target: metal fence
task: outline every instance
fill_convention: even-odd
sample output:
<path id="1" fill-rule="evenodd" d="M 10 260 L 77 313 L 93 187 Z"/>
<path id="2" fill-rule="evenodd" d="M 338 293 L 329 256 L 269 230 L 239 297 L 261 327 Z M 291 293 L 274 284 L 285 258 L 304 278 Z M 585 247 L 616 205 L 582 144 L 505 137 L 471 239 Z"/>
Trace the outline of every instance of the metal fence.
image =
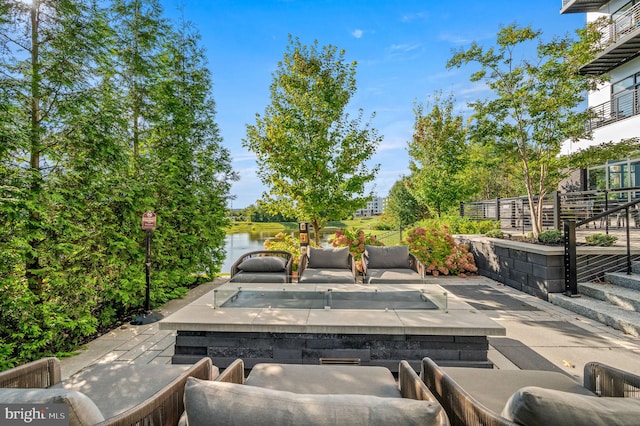
<path id="1" fill-rule="evenodd" d="M 640 186 L 615 190 L 601 190 L 574 192 L 556 192 L 549 194 L 542 199 L 542 230 L 562 229 L 562 223 L 566 220 L 580 221 L 634 200 L 640 199 Z M 531 231 L 531 210 L 529 200 L 525 195 L 521 197 L 503 198 L 473 202 L 460 203 L 460 216 L 475 220 L 494 220 L 500 222 L 500 228 L 504 231 L 510 230 L 525 233 Z M 608 215 L 599 220 L 585 225 L 587 227 L 607 229 L 624 227 L 626 219 L 623 214 Z M 640 228 L 640 212 L 635 208 L 630 211 L 629 227 Z M 540 203 L 539 197 L 534 197 L 534 203 Z"/>

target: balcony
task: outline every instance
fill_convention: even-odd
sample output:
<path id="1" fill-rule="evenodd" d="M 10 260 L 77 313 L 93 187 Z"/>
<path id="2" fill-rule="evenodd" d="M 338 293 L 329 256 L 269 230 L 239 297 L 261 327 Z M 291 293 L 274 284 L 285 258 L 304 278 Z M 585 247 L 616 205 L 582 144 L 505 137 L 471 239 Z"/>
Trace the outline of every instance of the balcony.
<path id="1" fill-rule="evenodd" d="M 592 117 L 587 125 L 590 131 L 636 115 L 640 114 L 640 110 L 639 89 L 624 91 L 615 95 L 611 100 L 602 104 L 589 108 Z"/>
<path id="2" fill-rule="evenodd" d="M 604 4 L 608 3 L 609 0 L 563 0 L 562 3 L 561 14 L 570 13 L 582 13 L 598 11 Z"/>
<path id="3" fill-rule="evenodd" d="M 640 3 L 635 5 L 623 14 L 619 16 L 603 29 L 603 35 L 601 42 L 603 49 L 594 60 L 585 65 L 580 69 L 580 73 L 586 75 L 602 75 L 630 60 L 640 55 Z"/>

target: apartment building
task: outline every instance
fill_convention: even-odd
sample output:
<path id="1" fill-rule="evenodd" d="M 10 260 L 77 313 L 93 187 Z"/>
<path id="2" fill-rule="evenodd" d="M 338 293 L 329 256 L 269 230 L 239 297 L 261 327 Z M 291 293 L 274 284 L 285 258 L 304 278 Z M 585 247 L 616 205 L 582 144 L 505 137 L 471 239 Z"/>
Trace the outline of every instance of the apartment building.
<path id="1" fill-rule="evenodd" d="M 593 140 L 574 143 L 567 141 L 563 147 L 563 153 L 571 153 L 588 146 L 640 136 L 640 0 L 563 0 L 560 14 L 585 13 L 587 22 L 591 22 L 603 16 L 609 17 L 610 23 L 602 34 L 603 51 L 592 61 L 584 65 L 580 71 L 586 75 L 609 75 L 608 81 L 596 90 L 588 94 L 588 107 L 595 113 L 593 119 L 588 123 L 593 133 Z M 613 158 L 605 164 L 595 164 L 580 174 L 580 190 L 615 189 L 640 186 L 640 158 Z"/>
<path id="2" fill-rule="evenodd" d="M 375 196 L 372 200 L 368 202 L 366 207 L 364 209 L 360 209 L 354 213 L 354 216 L 359 217 L 363 217 L 374 216 L 382 214 L 384 210 L 385 198 Z"/>

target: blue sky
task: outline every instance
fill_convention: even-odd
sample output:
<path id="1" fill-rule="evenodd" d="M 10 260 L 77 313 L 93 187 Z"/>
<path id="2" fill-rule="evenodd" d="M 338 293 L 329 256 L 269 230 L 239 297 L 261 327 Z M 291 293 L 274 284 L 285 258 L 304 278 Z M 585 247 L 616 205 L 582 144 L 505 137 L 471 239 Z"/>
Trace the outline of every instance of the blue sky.
<path id="1" fill-rule="evenodd" d="M 308 46 L 316 39 L 321 46 L 330 44 L 346 51 L 346 60 L 357 62 L 357 91 L 349 106 L 350 113 L 362 108 L 366 117 L 377 114 L 371 122 L 384 139 L 371 163 L 381 165 L 373 190 L 380 196 L 386 196 L 393 183 L 408 172 L 407 141 L 411 139 L 415 102 L 427 103 L 436 91 L 455 96 L 459 113 L 464 114 L 466 102 L 489 97 L 484 85 L 469 82 L 470 68 L 446 70 L 446 63 L 454 50 L 467 47 L 474 41 L 484 46 L 492 45 L 499 27 L 515 23 L 541 30 L 546 40 L 567 34 L 575 36 L 575 30 L 585 25 L 585 14 L 560 15 L 562 0 L 506 0 L 460 1 L 410 0 L 406 1 L 296 0 L 235 1 L 217 0 L 161 0 L 166 16 L 173 20 L 182 15 L 196 26 L 201 34 L 214 84 L 213 96 L 217 106 L 217 120 L 223 139 L 233 158 L 233 168 L 241 176 L 230 192 L 237 198 L 229 205 L 234 208 L 246 207 L 258 200 L 265 189 L 256 175 L 256 165 L 253 154 L 242 147 L 246 125 L 255 123 L 255 115 L 263 113 L 270 100 L 269 87 L 278 62 L 283 58 L 289 33 Z M 180 4 L 184 12 L 177 11 Z"/>

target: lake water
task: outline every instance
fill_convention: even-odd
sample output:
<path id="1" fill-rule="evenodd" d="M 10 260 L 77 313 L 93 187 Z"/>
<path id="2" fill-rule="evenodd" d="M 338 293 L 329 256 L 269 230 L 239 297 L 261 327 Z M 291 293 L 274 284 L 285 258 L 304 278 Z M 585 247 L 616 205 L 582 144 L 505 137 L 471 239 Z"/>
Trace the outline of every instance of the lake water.
<path id="1" fill-rule="evenodd" d="M 248 252 L 259 250 L 264 250 L 264 242 L 268 239 L 274 237 L 278 232 L 263 232 L 259 233 L 243 233 L 227 234 L 225 238 L 225 245 L 226 257 L 221 270 L 222 273 L 229 273 L 232 265 L 239 257 Z M 335 229 L 326 234 L 322 233 L 323 236 L 322 240 L 325 246 L 327 241 L 335 232 Z"/>

